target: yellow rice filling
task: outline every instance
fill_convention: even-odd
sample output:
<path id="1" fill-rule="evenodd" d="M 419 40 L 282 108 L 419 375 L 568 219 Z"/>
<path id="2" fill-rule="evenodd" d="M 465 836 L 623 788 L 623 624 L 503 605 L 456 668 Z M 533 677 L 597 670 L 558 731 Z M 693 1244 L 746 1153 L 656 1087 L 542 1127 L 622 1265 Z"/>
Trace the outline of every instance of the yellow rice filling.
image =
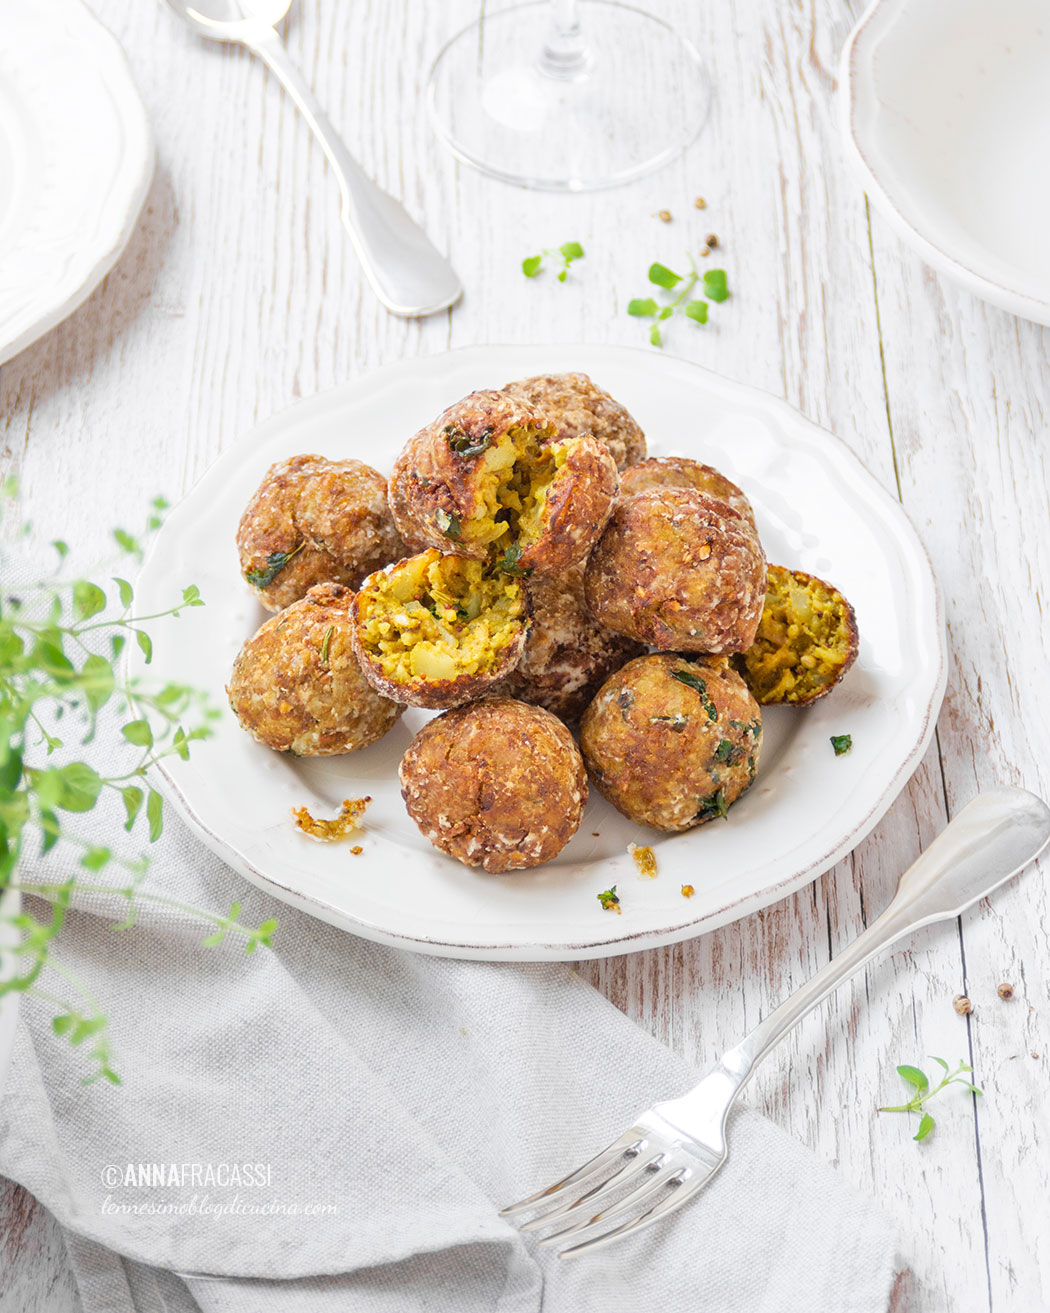
<path id="1" fill-rule="evenodd" d="M 768 566 L 767 593 L 755 644 L 742 656 L 747 684 L 759 704 L 805 701 L 833 682 L 851 656 L 852 641 L 848 606 L 841 594 L 811 576 L 804 576 L 801 583 L 788 568 Z"/>
<path id="2" fill-rule="evenodd" d="M 477 485 L 478 495 L 472 516 L 462 526 L 462 538 L 473 543 L 494 544 L 501 550 L 514 543 L 526 545 L 535 541 L 541 535 L 547 498 L 557 473 L 565 465 L 575 439 L 554 443 L 542 443 L 547 429 L 521 425 L 507 429 L 480 458 L 483 468 Z"/>
<path id="3" fill-rule="evenodd" d="M 506 648 L 518 638 L 527 622 L 520 585 L 507 576 L 486 577 L 482 563 L 429 550 L 399 564 L 395 570 L 379 574 L 371 586 L 358 594 L 359 634 L 366 651 L 376 660 L 385 675 L 399 683 L 449 680 L 494 670 Z"/>

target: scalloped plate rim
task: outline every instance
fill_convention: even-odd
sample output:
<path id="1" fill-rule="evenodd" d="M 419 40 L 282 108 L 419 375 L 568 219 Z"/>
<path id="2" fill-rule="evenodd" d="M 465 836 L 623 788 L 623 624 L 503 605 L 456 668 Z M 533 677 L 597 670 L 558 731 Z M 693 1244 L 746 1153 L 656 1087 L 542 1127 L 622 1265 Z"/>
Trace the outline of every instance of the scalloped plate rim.
<path id="1" fill-rule="evenodd" d="M 260 868 L 258 853 L 245 852 L 203 820 L 166 763 L 156 768 L 158 786 L 201 840 L 254 885 L 328 923 L 383 944 L 440 956 L 486 960 L 525 961 L 587 960 L 671 944 L 705 933 L 786 897 L 806 885 L 847 855 L 877 824 L 913 774 L 931 741 L 947 678 L 947 655 L 942 598 L 924 547 L 904 511 L 845 444 L 784 401 L 760 389 L 728 380 L 690 361 L 637 348 L 583 344 L 470 346 L 387 364 L 352 381 L 301 400 L 260 422 L 221 453 L 170 515 L 151 548 L 140 577 L 146 578 L 179 517 L 208 484 L 233 467 L 238 457 L 285 427 L 291 415 L 307 419 L 312 409 L 322 412 L 344 393 L 364 394 L 390 385 L 407 372 L 439 369 L 443 361 L 508 354 L 521 361 L 518 371 L 494 364 L 490 374 L 511 377 L 552 368 L 541 359 L 557 353 L 566 367 L 595 371 L 594 363 L 573 360 L 574 353 L 614 360 L 646 361 L 654 368 L 693 378 L 722 397 L 741 400 L 807 434 L 815 445 L 836 458 L 836 474 L 865 491 L 885 518 L 897 522 L 898 541 L 906 544 L 928 590 L 929 613 L 928 638 L 936 647 L 937 665 L 924 682 L 925 710 L 902 749 L 896 769 L 860 818 L 847 832 L 836 833 L 821 850 L 788 876 L 757 893 L 724 902 L 697 917 L 684 916 L 671 926 L 608 934 L 608 922 L 596 921 L 594 935 L 525 942 L 511 938 L 481 942 L 468 938 L 404 933 L 336 907 Z M 127 656 L 132 670 L 140 663 L 136 649 Z"/>

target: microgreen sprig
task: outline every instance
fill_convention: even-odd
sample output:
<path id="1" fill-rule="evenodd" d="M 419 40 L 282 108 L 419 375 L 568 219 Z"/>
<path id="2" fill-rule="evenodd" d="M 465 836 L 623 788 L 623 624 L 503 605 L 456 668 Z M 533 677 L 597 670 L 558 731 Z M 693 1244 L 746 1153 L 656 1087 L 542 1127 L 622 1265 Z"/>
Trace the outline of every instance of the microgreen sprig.
<path id="1" fill-rule="evenodd" d="M 907 1104 L 879 1107 L 878 1112 L 915 1112 L 921 1116 L 914 1140 L 921 1141 L 928 1137 L 935 1125 L 933 1117 L 925 1110 L 924 1105 L 946 1087 L 951 1084 L 961 1085 L 975 1096 L 983 1094 L 966 1076 L 972 1074 L 972 1067 L 960 1061 L 955 1071 L 950 1071 L 948 1063 L 942 1058 L 933 1056 L 932 1060 L 942 1067 L 945 1074 L 938 1085 L 931 1089 L 929 1079 L 923 1071 L 912 1065 L 898 1065 L 896 1069 L 903 1080 L 913 1087 L 914 1092 Z"/>
<path id="2" fill-rule="evenodd" d="M 584 257 L 584 250 L 581 244 L 575 241 L 568 241 L 555 248 L 543 248 L 540 254 L 528 257 L 523 260 L 521 266 L 524 276 L 531 279 L 537 277 L 543 268 L 545 258 L 562 260 L 556 276 L 558 281 L 564 283 L 567 279 L 569 269 L 573 262 Z"/>
<path id="3" fill-rule="evenodd" d="M 239 903 L 222 916 L 141 889 L 150 861 L 144 853 L 128 854 L 98 831 L 107 824 L 155 842 L 163 832 L 164 800 L 147 779 L 148 770 L 166 757 L 189 758 L 191 744 L 209 737 L 218 712 L 204 694 L 188 685 L 128 676 L 120 659 L 132 634 L 148 666 L 154 645 L 146 625 L 204 604 L 196 585 L 186 586 L 173 606 L 149 615 L 133 614 L 134 588 L 117 573 L 101 581 L 60 577 L 70 550 L 65 541 L 54 542 L 57 564 L 53 575 L 0 597 L 0 892 L 15 887 L 48 906 L 43 916 L 28 909 L 2 918 L 16 933 L 14 975 L 0 984 L 0 994 L 31 993 L 56 1007 L 53 1032 L 75 1046 L 86 1045 L 96 1070 L 84 1079 L 120 1083 L 112 1062 L 105 1014 L 90 992 L 59 959 L 54 948 L 74 892 L 116 896 L 126 902 L 126 918 L 113 929 L 129 929 L 143 900 L 162 904 L 206 922 L 213 930 L 204 943 L 217 944 L 230 934 L 242 935 L 247 953 L 269 944 L 277 924 L 272 919 L 255 928 L 241 924 Z M 56 881 L 22 876 L 21 859 L 35 838 L 42 859 L 60 842 L 80 859 L 78 877 Z M 89 760 L 100 723 L 127 754 L 126 767 L 106 775 Z M 144 536 L 114 529 L 113 537 L 124 558 L 142 559 L 145 536 L 159 527 L 167 502 L 157 497 L 151 505 Z M 114 797 L 117 814 L 96 818 L 93 835 L 82 834 L 69 818 L 91 812 L 107 797 Z M 49 974 L 60 978 L 78 997 L 75 1003 L 43 988 Z M 107 869 L 120 874 L 110 885 L 91 882 L 89 876 Z M 17 494 L 17 487 L 9 480 L 0 489 L 0 508 Z"/>
<path id="4" fill-rule="evenodd" d="M 661 305 L 654 297 L 637 298 L 628 302 L 627 313 L 634 317 L 655 319 L 648 332 L 651 345 L 662 346 L 660 324 L 680 312 L 700 325 L 708 322 L 708 301 L 723 302 L 730 296 L 725 271 L 721 269 L 711 269 L 700 272 L 692 256 L 687 254 L 691 271 L 685 275 L 677 274 L 662 263 L 654 262 L 649 268 L 648 279 L 654 285 L 669 292 L 681 287 L 675 298 Z M 692 297 L 698 283 L 702 283 L 704 294 L 709 300 Z"/>

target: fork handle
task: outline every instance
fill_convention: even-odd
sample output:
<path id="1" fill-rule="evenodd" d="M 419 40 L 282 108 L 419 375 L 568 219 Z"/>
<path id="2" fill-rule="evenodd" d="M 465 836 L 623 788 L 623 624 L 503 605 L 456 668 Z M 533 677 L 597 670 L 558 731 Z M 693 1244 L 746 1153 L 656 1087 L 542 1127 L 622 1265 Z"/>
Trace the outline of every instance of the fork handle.
<path id="1" fill-rule="evenodd" d="M 339 184 L 342 198 L 342 219 L 364 271 L 377 297 L 390 312 L 405 317 L 421 317 L 444 309 L 457 302 L 463 289 L 452 267 L 403 207 L 370 179 L 350 153 L 286 51 L 277 31 L 267 28 L 246 30 L 243 40 L 277 76 L 318 139 Z"/>
<path id="2" fill-rule="evenodd" d="M 726 1052 L 702 1083 L 684 1097 L 658 1105 L 661 1114 L 674 1121 L 676 1112 L 691 1119 L 711 1114 L 713 1096 L 721 1089 L 725 1098 L 721 1121 L 757 1065 L 781 1039 L 836 988 L 893 943 L 925 925 L 955 917 L 1010 878 L 1039 853 L 1050 838 L 1050 809 L 1042 800 L 1019 788 L 985 792 L 972 800 L 902 875 L 894 899 L 866 930 L 769 1015 L 740 1044 Z"/>

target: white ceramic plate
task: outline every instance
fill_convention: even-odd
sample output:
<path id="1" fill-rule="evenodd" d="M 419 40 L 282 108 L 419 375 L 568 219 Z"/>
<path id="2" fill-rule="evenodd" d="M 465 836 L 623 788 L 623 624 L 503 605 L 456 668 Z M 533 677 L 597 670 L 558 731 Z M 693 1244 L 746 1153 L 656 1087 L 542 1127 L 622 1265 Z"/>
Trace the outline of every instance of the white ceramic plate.
<path id="1" fill-rule="evenodd" d="M 1025 318 L 1050 325 L 1050 245 L 1046 238 L 1050 191 L 1050 7 L 1041 0 L 877 0 L 854 28 L 843 54 L 840 105 L 847 152 L 873 202 L 924 260 L 980 297 Z"/>
<path id="2" fill-rule="evenodd" d="M 387 472 L 406 439 L 447 405 L 473 389 L 550 370 L 582 370 L 613 391 L 643 424 L 653 454 L 687 453 L 718 465 L 751 496 L 769 559 L 809 570 L 838 584 L 856 605 L 862 655 L 837 691 L 806 711 L 770 710 L 757 782 L 726 819 L 673 838 L 633 826 L 593 793 L 579 832 L 556 861 L 534 871 L 492 877 L 434 851 L 405 814 L 396 776 L 398 761 L 426 714 L 411 709 L 383 741 L 349 757 L 306 760 L 275 754 L 255 744 L 226 712 L 215 739 L 194 749 L 190 762 L 165 763 L 161 787 L 206 842 L 253 882 L 316 916 L 380 942 L 448 956 L 519 960 L 596 957 L 678 941 L 743 916 L 792 892 L 840 859 L 875 825 L 919 762 L 932 733 L 945 681 L 945 649 L 938 594 L 924 550 L 901 509 L 840 442 L 779 401 L 659 353 L 615 347 L 478 347 L 398 364 L 304 402 L 272 418 L 225 452 L 165 523 L 139 579 L 136 605 L 141 615 L 166 608 L 185 584 L 197 583 L 207 603 L 158 633 L 152 674 L 205 687 L 224 705 L 223 687 L 237 650 L 265 616 L 239 575 L 233 537 L 242 508 L 272 462 L 300 452 L 361 457 Z M 332 816 L 343 798 L 372 794 L 362 856 L 303 837 L 288 818 L 293 804 Z M 631 841 L 653 844 L 659 868 L 657 879 L 642 881 L 626 848 Z M 622 897 L 622 916 L 603 911 L 595 895 L 615 883 Z M 852 733 L 853 753 L 835 758 L 829 736 Z M 679 891 L 686 882 L 697 891 L 688 901 Z M 146 673 L 136 654 L 133 673 Z"/>
<path id="3" fill-rule="evenodd" d="M 78 0 L 7 0 L 0 4 L 0 365 L 78 308 L 111 268 L 129 240 L 154 172 L 154 147 L 146 113 L 120 46 Z"/>

